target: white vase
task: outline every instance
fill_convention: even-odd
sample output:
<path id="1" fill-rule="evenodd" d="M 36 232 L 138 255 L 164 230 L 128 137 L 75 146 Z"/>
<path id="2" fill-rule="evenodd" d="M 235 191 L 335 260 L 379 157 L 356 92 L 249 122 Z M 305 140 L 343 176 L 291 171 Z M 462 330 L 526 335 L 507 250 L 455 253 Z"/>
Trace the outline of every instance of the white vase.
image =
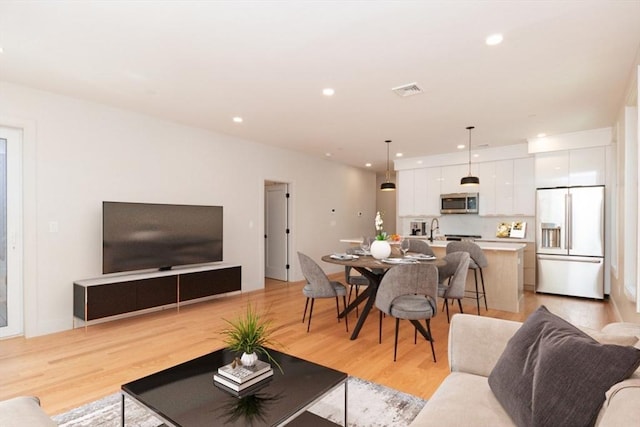
<path id="1" fill-rule="evenodd" d="M 385 240 L 374 240 L 371 245 L 370 250 L 373 257 L 377 259 L 383 259 L 388 258 L 391 253 L 391 247 L 389 243 Z"/>
<path id="2" fill-rule="evenodd" d="M 247 354 L 248 353 L 243 353 L 240 360 L 243 366 L 251 366 L 255 365 L 256 361 L 258 360 L 258 356 L 254 351 L 253 353 Z"/>

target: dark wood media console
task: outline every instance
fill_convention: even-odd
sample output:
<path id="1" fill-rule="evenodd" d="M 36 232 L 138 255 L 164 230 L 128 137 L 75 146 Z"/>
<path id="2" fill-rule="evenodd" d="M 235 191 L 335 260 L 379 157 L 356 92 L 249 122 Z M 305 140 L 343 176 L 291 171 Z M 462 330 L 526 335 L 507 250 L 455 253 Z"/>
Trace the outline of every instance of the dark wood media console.
<path id="1" fill-rule="evenodd" d="M 178 268 L 173 270 L 139 273 L 106 275 L 101 277 L 76 281 L 73 285 L 73 304 L 74 326 L 76 318 L 84 321 L 85 325 L 89 322 L 114 316 L 119 316 L 146 310 L 172 306 L 179 307 L 181 303 L 198 300 L 241 290 L 241 266 L 226 264 L 213 264 L 193 267 Z"/>

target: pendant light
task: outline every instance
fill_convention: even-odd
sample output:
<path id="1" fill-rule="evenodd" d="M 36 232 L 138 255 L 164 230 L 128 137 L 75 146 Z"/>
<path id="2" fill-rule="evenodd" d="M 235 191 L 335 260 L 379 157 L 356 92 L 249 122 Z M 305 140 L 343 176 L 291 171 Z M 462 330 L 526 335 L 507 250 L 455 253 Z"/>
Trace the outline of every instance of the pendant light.
<path id="1" fill-rule="evenodd" d="M 469 165 L 468 172 L 468 176 L 462 178 L 459 185 L 466 186 L 472 186 L 479 185 L 480 181 L 479 182 L 479 177 L 472 176 L 471 173 L 471 130 L 474 129 L 474 126 L 469 126 L 466 128 L 469 132 L 469 139 L 468 148 L 469 154 L 468 159 Z"/>
<path id="2" fill-rule="evenodd" d="M 394 182 L 390 182 L 389 157 L 389 146 L 391 142 L 391 140 L 384 140 L 387 145 L 387 161 L 386 178 L 385 182 L 381 184 L 380 189 L 382 191 L 395 191 L 396 187 Z"/>

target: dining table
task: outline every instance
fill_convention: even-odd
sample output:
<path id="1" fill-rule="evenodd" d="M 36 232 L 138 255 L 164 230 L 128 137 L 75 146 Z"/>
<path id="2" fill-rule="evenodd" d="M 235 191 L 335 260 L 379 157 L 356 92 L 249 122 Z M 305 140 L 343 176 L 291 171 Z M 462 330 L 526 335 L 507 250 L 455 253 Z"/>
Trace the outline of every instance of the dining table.
<path id="1" fill-rule="evenodd" d="M 439 267 L 446 265 L 446 261 L 442 258 L 430 257 L 425 257 L 419 254 L 408 253 L 403 257 L 393 257 L 383 260 L 376 259 L 370 255 L 334 254 L 325 255 L 321 258 L 324 262 L 352 267 L 362 275 L 368 279 L 369 285 L 339 314 L 338 318 L 344 318 L 353 310 L 364 302 L 364 306 L 361 310 L 355 327 L 350 337 L 351 341 L 356 339 L 374 304 L 379 286 L 386 272 L 392 267 L 409 263 L 431 263 Z"/>

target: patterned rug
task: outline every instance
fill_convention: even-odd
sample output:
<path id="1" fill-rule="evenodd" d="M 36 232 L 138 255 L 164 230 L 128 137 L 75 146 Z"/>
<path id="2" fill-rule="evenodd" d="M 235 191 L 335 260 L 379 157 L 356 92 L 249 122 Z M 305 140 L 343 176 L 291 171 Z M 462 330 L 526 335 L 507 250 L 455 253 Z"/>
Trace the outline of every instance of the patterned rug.
<path id="1" fill-rule="evenodd" d="M 348 381 L 348 420 L 349 426 L 358 427 L 406 427 L 423 407 L 426 401 L 420 398 L 377 384 L 354 377 L 350 377 Z M 62 427 L 121 427 L 121 396 L 118 392 L 52 418 Z M 339 425 L 343 425 L 343 411 L 344 399 L 343 388 L 337 388 L 308 410 Z M 127 426 L 146 427 L 156 427 L 162 425 L 161 421 L 151 415 L 145 410 L 127 398 L 126 402 Z"/>

